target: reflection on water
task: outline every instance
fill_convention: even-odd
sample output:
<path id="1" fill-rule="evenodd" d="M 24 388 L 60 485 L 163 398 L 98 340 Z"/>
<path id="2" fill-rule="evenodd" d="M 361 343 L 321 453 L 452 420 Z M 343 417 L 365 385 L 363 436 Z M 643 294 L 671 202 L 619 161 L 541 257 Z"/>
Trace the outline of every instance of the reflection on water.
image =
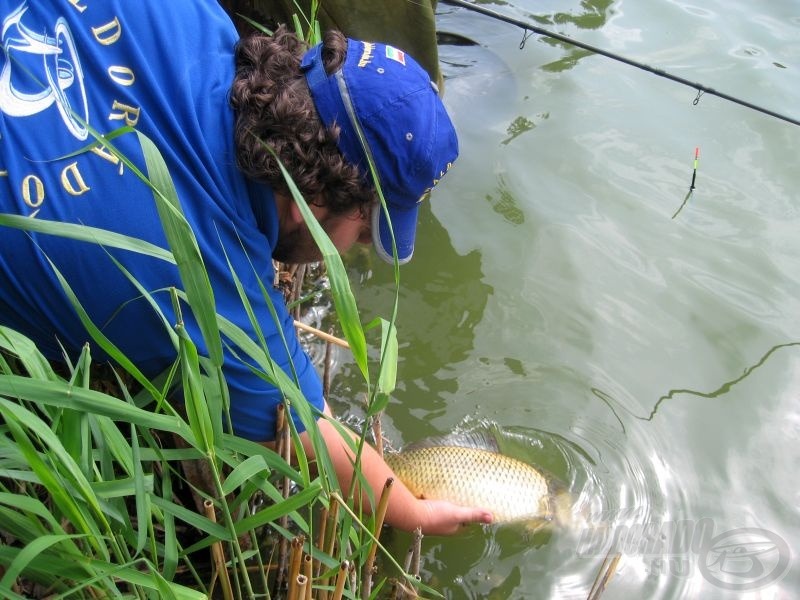
<path id="1" fill-rule="evenodd" d="M 512 121 L 507 130 L 509 137 L 501 142 L 503 144 L 507 144 L 515 138 L 525 132 L 533 129 L 536 125 L 533 121 L 523 116 L 519 116 Z"/>
<path id="2" fill-rule="evenodd" d="M 585 0 L 580 3 L 580 14 L 559 12 L 555 13 L 549 18 L 539 15 L 540 22 L 547 22 L 557 24 L 571 24 L 581 29 L 598 29 L 606 24 L 611 8 L 614 3 L 613 0 Z"/>
<path id="3" fill-rule="evenodd" d="M 502 216 L 506 222 L 515 225 L 522 225 L 525 220 L 524 214 L 518 205 L 513 194 L 508 188 L 501 173 L 498 177 L 498 188 L 495 194 L 487 194 L 486 199 L 491 205 L 494 211 Z"/>
<path id="4" fill-rule="evenodd" d="M 771 355 L 780 349 L 800 346 L 800 342 L 791 342 L 771 347 L 758 362 L 753 365 L 746 368 L 741 376 L 733 380 L 724 383 L 715 390 L 710 392 L 703 392 L 695 390 L 685 389 L 676 389 L 670 390 L 668 394 L 659 398 L 655 404 L 651 413 L 645 420 L 652 420 L 658 412 L 659 408 L 663 402 L 671 399 L 678 394 L 685 394 L 705 398 L 716 398 L 728 393 L 734 386 L 743 381 L 752 374 L 755 370 L 764 365 Z"/>
<path id="5" fill-rule="evenodd" d="M 571 12 L 538 13 L 530 15 L 531 20 L 544 27 L 557 26 L 553 31 L 563 35 L 569 35 L 570 25 L 580 30 L 594 30 L 599 29 L 606 25 L 612 12 L 613 0 L 585 0 L 580 3 L 580 7 Z M 545 36 L 540 38 L 542 42 L 564 50 L 564 55 L 557 60 L 546 64 L 541 67 L 543 71 L 552 72 L 560 72 L 574 68 L 580 60 L 594 54 L 588 51 Z M 524 36 L 519 47 L 523 48 L 528 41 Z"/>
<path id="6" fill-rule="evenodd" d="M 586 597 L 609 553 L 626 551 L 627 555 L 621 563 L 628 579 L 634 577 L 638 589 L 650 598 L 666 593 L 681 598 L 691 579 L 681 578 L 667 585 L 648 576 L 652 563 L 671 551 L 650 548 L 651 556 L 638 556 L 635 550 L 654 535 L 668 533 L 685 506 L 680 488 L 673 474 L 658 456 L 631 457 L 625 455 L 625 447 L 630 443 L 643 445 L 645 433 L 628 427 L 619 444 L 620 430 L 585 422 L 567 436 L 521 427 L 508 428 L 497 434 L 503 453 L 529 462 L 560 480 L 568 487 L 572 497 L 572 520 L 530 535 L 521 525 L 474 527 L 457 540 L 424 539 L 423 578 L 447 598 L 537 598 Z M 393 541 L 397 549 L 408 543 L 408 536 L 397 533 Z M 665 505 L 664 494 L 670 495 L 670 508 Z M 462 425 L 469 430 L 476 425 L 468 422 Z"/>
<path id="7" fill-rule="evenodd" d="M 458 362 L 467 359 L 474 347 L 476 325 L 484 319 L 484 311 L 492 291 L 492 287 L 485 283 L 480 257 L 476 252 L 459 257 L 447 240 L 447 233 L 429 213 L 429 206 L 421 208 L 420 227 L 427 233 L 417 237 L 414 260 L 402 268 L 400 281 L 416 281 L 416 285 L 401 285 L 398 324 L 399 355 L 397 388 L 392 398 L 395 402 L 411 406 L 419 399 L 418 386 L 445 367 L 430 357 L 447 356 Z M 387 312 L 393 301 L 393 273 L 375 255 L 370 248 L 352 250 L 346 259 L 352 272 L 351 281 L 360 280 L 360 284 L 354 287 L 363 321 L 367 322 L 378 315 L 388 317 Z M 345 367 L 331 391 L 331 401 L 337 414 L 360 413 L 360 408 L 351 401 L 352 385 L 360 385 L 358 373 Z M 439 395 L 426 395 L 424 409 L 434 414 L 446 412 L 446 403 L 443 393 L 457 391 L 457 381 L 445 380 Z M 442 434 L 432 426 L 429 414 L 414 418 L 415 440 Z M 401 445 L 405 440 L 394 433 L 392 426 L 393 412 L 390 408 L 384 419 L 384 428 L 393 444 Z M 412 345 L 407 340 L 416 340 Z"/>

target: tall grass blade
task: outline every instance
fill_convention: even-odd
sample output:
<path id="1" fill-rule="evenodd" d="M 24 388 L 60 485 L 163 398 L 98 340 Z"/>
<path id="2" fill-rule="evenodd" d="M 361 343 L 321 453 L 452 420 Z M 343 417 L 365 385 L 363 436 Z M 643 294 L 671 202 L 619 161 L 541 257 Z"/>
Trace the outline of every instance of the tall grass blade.
<path id="1" fill-rule="evenodd" d="M 294 200 L 297 205 L 312 236 L 321 251 L 327 270 L 336 311 L 345 337 L 350 345 L 353 357 L 365 380 L 369 384 L 368 360 L 366 348 L 366 342 L 357 307 L 341 257 L 339 253 L 312 213 L 300 191 L 283 165 L 278 161 L 279 166 Z"/>
<path id="2" fill-rule="evenodd" d="M 86 534 L 88 541 L 95 551 L 109 559 L 106 547 L 101 542 L 101 527 L 93 520 L 97 518 L 101 521 L 103 530 L 108 530 L 108 524 L 97 503 L 96 497 L 77 466 L 52 432 L 37 416 L 23 407 L 0 397 L 0 412 L 26 460 L 47 490 L 54 503 L 77 531 Z M 67 478 L 54 470 L 52 462 L 46 462 L 41 454 L 36 451 L 34 441 L 26 431 L 29 431 L 53 453 L 53 461 L 64 468 Z M 91 510 L 88 514 L 69 490 L 75 491 Z"/>
<path id="3" fill-rule="evenodd" d="M 67 408 L 99 414 L 118 421 L 133 423 L 140 427 L 160 430 L 177 434 L 192 445 L 196 445 L 192 432 L 182 420 L 174 416 L 157 414 L 131 405 L 121 400 L 90 389 L 73 388 L 63 381 L 37 381 L 23 376 L 13 375 L 0 376 L 0 395 L 28 401 L 38 405 Z"/>
<path id="4" fill-rule="evenodd" d="M 197 242 L 189 224 L 182 213 L 179 199 L 164 159 L 152 140 L 140 132 L 136 131 L 146 163 L 148 179 L 153 188 L 157 208 L 168 243 L 176 261 L 190 306 L 203 336 L 210 357 L 215 367 L 220 367 L 223 362 L 222 345 L 214 316 L 216 315 L 214 296 L 209 278 Z"/>
<path id="5" fill-rule="evenodd" d="M 53 380 L 58 379 L 49 362 L 39 351 L 31 340 L 17 332 L 4 326 L 0 326 L 0 348 L 16 356 L 31 378 L 43 380 Z"/>
<path id="6" fill-rule="evenodd" d="M 110 248 L 116 248 L 129 251 L 159 259 L 169 263 L 175 264 L 175 259 L 170 251 L 143 240 L 106 230 L 84 225 L 20 216 L 21 215 L 0 214 L 0 226 L 5 226 L 30 232 L 37 232 L 86 242 Z"/>
<path id="7" fill-rule="evenodd" d="M 85 534 L 77 535 L 58 534 L 60 535 L 44 535 L 32 541 L 23 548 L 6 568 L 5 573 L 0 581 L 0 589 L 6 588 L 10 588 L 19 575 L 23 572 L 30 562 L 42 553 L 54 546 L 68 540 L 85 537 Z"/>

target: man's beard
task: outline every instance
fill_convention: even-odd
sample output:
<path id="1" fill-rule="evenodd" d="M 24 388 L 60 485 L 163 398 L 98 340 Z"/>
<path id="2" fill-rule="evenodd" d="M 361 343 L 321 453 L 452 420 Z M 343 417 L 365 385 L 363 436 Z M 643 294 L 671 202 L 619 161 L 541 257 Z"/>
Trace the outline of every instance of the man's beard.
<path id="1" fill-rule="evenodd" d="M 307 263 L 318 262 L 322 260 L 322 254 L 307 227 L 302 227 L 290 233 L 279 233 L 277 242 L 272 254 L 273 259 L 288 264 L 303 264 Z"/>

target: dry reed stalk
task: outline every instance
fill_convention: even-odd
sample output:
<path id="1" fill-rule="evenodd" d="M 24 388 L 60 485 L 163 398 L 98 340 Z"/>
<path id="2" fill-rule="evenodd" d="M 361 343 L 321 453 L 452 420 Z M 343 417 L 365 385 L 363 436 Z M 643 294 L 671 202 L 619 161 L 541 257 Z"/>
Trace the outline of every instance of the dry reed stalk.
<path id="1" fill-rule="evenodd" d="M 622 555 L 618 551 L 612 558 L 610 549 L 601 565 L 600 569 L 586 600 L 599 600 L 600 596 L 605 590 L 611 579 L 615 573 Z"/>
<path id="2" fill-rule="evenodd" d="M 319 525 L 319 529 L 317 538 L 316 547 L 320 552 L 324 552 L 326 535 L 328 515 L 328 507 L 323 507 L 320 514 Z M 321 560 L 316 557 L 314 567 L 314 575 L 317 576 L 320 574 L 321 564 Z"/>
<path id="3" fill-rule="evenodd" d="M 415 598 L 419 597 L 415 588 L 406 580 L 394 580 L 394 586 L 392 593 L 392 599 L 403 600 L 407 598 Z M 419 578 L 413 578 L 418 581 L 419 581 Z"/>
<path id="4" fill-rule="evenodd" d="M 283 456 L 283 450 L 282 446 L 283 442 L 283 435 L 282 437 L 283 430 L 286 424 L 285 421 L 286 418 L 285 405 L 279 404 L 276 408 L 276 428 L 275 432 L 276 452 L 278 455 Z"/>
<path id="5" fill-rule="evenodd" d="M 382 415 L 382 411 L 376 414 L 373 418 L 372 426 L 372 430 L 375 443 L 375 449 L 380 457 L 383 458 L 384 454 L 384 450 L 381 419 Z"/>
<path id="6" fill-rule="evenodd" d="M 303 574 L 307 580 L 307 585 L 305 589 L 305 593 L 301 600 L 312 600 L 313 580 L 313 560 L 311 555 L 307 554 L 303 558 Z"/>
<path id="7" fill-rule="evenodd" d="M 291 464 L 291 428 L 288 421 L 290 417 L 285 415 L 284 424 L 280 432 L 280 436 L 281 456 L 283 457 L 287 464 Z M 284 498 L 288 498 L 289 494 L 289 480 L 288 476 L 284 476 L 284 487 L 283 492 Z M 280 407 L 283 407 L 283 412 L 286 412 L 285 406 L 281 403 Z"/>
<path id="8" fill-rule="evenodd" d="M 372 578 L 374 571 L 374 562 L 378 546 L 378 542 L 385 518 L 388 506 L 390 494 L 392 490 L 394 479 L 390 477 L 386 480 L 375 515 L 375 524 L 373 534 L 375 540 L 371 545 L 365 565 L 363 587 L 365 596 L 371 595 L 372 582 Z"/>
<path id="9" fill-rule="evenodd" d="M 333 556 L 336 538 L 338 523 L 338 505 L 334 499 L 331 500 L 329 507 L 323 510 L 324 521 L 321 525 L 320 540 L 318 546 L 320 550 L 330 556 Z M 325 590 L 320 590 L 320 600 L 327 600 L 329 592 Z M 321 582 L 321 586 L 325 587 L 330 584 L 330 577 L 325 577 Z"/>
<path id="10" fill-rule="evenodd" d="M 324 361 L 324 366 L 322 382 L 323 386 L 323 397 L 327 400 L 329 397 L 331 378 L 331 372 L 332 368 L 331 364 L 332 356 L 332 344 L 330 341 L 326 341 Z M 328 331 L 332 331 L 332 329 Z"/>
<path id="11" fill-rule="evenodd" d="M 341 600 L 343 596 L 344 588 L 349 570 L 349 562 L 345 560 L 345 561 L 341 563 L 337 576 L 334 591 L 331 600 Z"/>
<path id="12" fill-rule="evenodd" d="M 421 544 L 423 537 L 421 527 L 417 527 L 414 531 L 413 545 L 412 546 L 413 550 L 410 574 L 416 577 L 419 576 L 421 549 Z"/>
<path id="13" fill-rule="evenodd" d="M 350 578 L 350 585 L 353 590 L 357 589 L 358 582 L 357 581 L 357 575 L 356 571 L 355 564 L 352 564 L 350 570 L 348 574 Z"/>
<path id="14" fill-rule="evenodd" d="M 418 582 L 421 581 L 419 574 L 421 550 L 421 542 L 423 537 L 421 529 L 422 528 L 418 527 L 414 530 L 412 543 L 407 552 L 403 568 L 405 573 Z M 410 584 L 408 579 L 404 580 L 395 580 L 395 587 L 392 593 L 392 600 L 401 600 L 407 598 L 417 598 L 418 594 L 415 588 Z"/>
<path id="15" fill-rule="evenodd" d="M 280 403 L 277 408 L 278 414 L 278 428 L 276 434 L 276 440 L 277 450 L 280 456 L 289 464 L 291 460 L 291 431 L 288 419 L 290 418 L 287 414 L 286 406 Z M 282 483 L 282 494 L 284 499 L 288 499 L 290 494 L 290 480 L 288 476 L 284 476 Z M 279 523 L 284 530 L 288 528 L 288 515 L 284 515 L 280 518 Z M 286 550 L 286 539 L 282 543 L 282 550 Z"/>
<path id="16" fill-rule="evenodd" d="M 214 572 L 214 577 L 218 577 L 221 583 L 224 600 L 232 600 L 233 593 L 229 576 L 225 563 L 224 550 L 220 541 L 216 541 L 211 546 L 212 559 L 215 567 Z M 217 523 L 215 509 L 212 501 L 207 500 L 203 503 L 205 516 L 214 523 Z"/>
<path id="17" fill-rule="evenodd" d="M 328 514 L 328 523 L 326 527 L 328 531 L 328 540 L 324 550 L 329 556 L 333 556 L 334 554 L 336 539 L 338 532 L 338 517 L 339 505 L 335 498 L 331 498 Z"/>
<path id="18" fill-rule="evenodd" d="M 390 596 L 391 600 L 400 600 L 405 597 L 406 584 L 400 579 L 395 579 L 393 582 L 393 588 Z M 414 546 L 413 543 L 407 550 L 403 566 L 404 573 L 409 573 L 414 553 Z"/>
<path id="19" fill-rule="evenodd" d="M 275 580 L 273 590 L 273 595 L 276 596 L 286 580 L 286 573 L 288 561 L 289 549 L 289 540 L 281 535 L 278 551 L 278 562 Z M 286 419 L 286 409 L 284 404 L 279 404 L 276 409 L 276 452 L 282 457 L 286 454 L 287 448 L 288 438 L 285 434 L 289 429 Z M 288 525 L 288 515 L 283 515 L 279 521 L 280 526 L 285 530 Z M 284 476 L 283 485 L 283 491 L 284 497 L 288 497 L 288 478 Z"/>
<path id="20" fill-rule="evenodd" d="M 289 579 L 290 585 L 295 581 L 300 572 L 303 554 L 303 547 L 305 540 L 304 536 L 302 534 L 295 537 L 291 542 L 291 554 L 289 572 Z"/>
<path id="21" fill-rule="evenodd" d="M 296 320 L 295 320 L 293 325 L 297 328 L 312 334 L 323 340 L 340 346 L 349 350 L 350 347 L 347 341 L 319 329 Z"/>
<path id="22" fill-rule="evenodd" d="M 305 597 L 308 580 L 304 575 L 299 574 L 290 581 L 289 592 L 287 596 L 287 600 L 303 600 Z"/>
<path id="23" fill-rule="evenodd" d="M 303 286 L 307 267 L 305 264 L 300 264 L 297 268 L 294 274 L 294 283 L 291 295 L 291 301 L 293 302 L 300 298 L 301 296 Z M 297 304 L 293 310 L 295 320 L 300 316 L 301 305 Z"/>

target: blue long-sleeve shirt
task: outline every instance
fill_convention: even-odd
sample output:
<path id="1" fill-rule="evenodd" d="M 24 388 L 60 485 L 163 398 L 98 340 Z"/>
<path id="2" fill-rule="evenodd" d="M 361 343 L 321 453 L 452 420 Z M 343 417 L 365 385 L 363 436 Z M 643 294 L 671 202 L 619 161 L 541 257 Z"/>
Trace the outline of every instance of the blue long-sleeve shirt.
<path id="1" fill-rule="evenodd" d="M 281 295 L 272 287 L 274 273 L 271 256 L 278 234 L 277 215 L 271 189 L 247 181 L 235 166 L 232 113 L 227 97 L 234 75 L 235 28 L 216 0 L 141 0 L 137 2 L 77 0 L 0 0 L 3 51 L 0 70 L 0 212 L 98 227 L 167 246 L 151 191 L 130 169 L 105 149 L 75 153 L 95 142 L 91 131 L 104 135 L 124 125 L 133 126 L 153 140 L 166 161 L 184 211 L 198 241 L 215 295 L 217 312 L 256 338 L 228 269 L 227 258 L 233 263 L 267 338 L 270 354 L 289 374 L 291 361 L 305 397 L 321 410 L 323 404 L 320 379 L 299 344 Z M 168 262 L 126 251 L 104 249 L 94 244 L 0 227 L 0 322 L 30 336 L 46 356 L 57 359 L 65 349 L 75 355 L 90 338 L 66 298 L 47 258 L 53 261 L 95 323 L 143 372 L 154 376 L 175 361 L 175 350 L 161 320 L 109 257 L 111 253 L 153 297 L 171 324 L 175 318 L 167 288 L 181 286 L 177 268 Z M 224 369 L 231 399 L 231 416 L 235 433 L 257 441 L 274 438 L 275 412 L 282 396 L 226 349 Z M 113 142 L 137 166 L 145 164 L 135 135 L 125 134 Z M 269 292 L 281 322 L 276 325 L 263 298 L 259 280 Z M 186 320 L 189 333 L 203 351 L 202 338 L 192 318 Z M 289 343 L 288 355 L 279 330 Z"/>

